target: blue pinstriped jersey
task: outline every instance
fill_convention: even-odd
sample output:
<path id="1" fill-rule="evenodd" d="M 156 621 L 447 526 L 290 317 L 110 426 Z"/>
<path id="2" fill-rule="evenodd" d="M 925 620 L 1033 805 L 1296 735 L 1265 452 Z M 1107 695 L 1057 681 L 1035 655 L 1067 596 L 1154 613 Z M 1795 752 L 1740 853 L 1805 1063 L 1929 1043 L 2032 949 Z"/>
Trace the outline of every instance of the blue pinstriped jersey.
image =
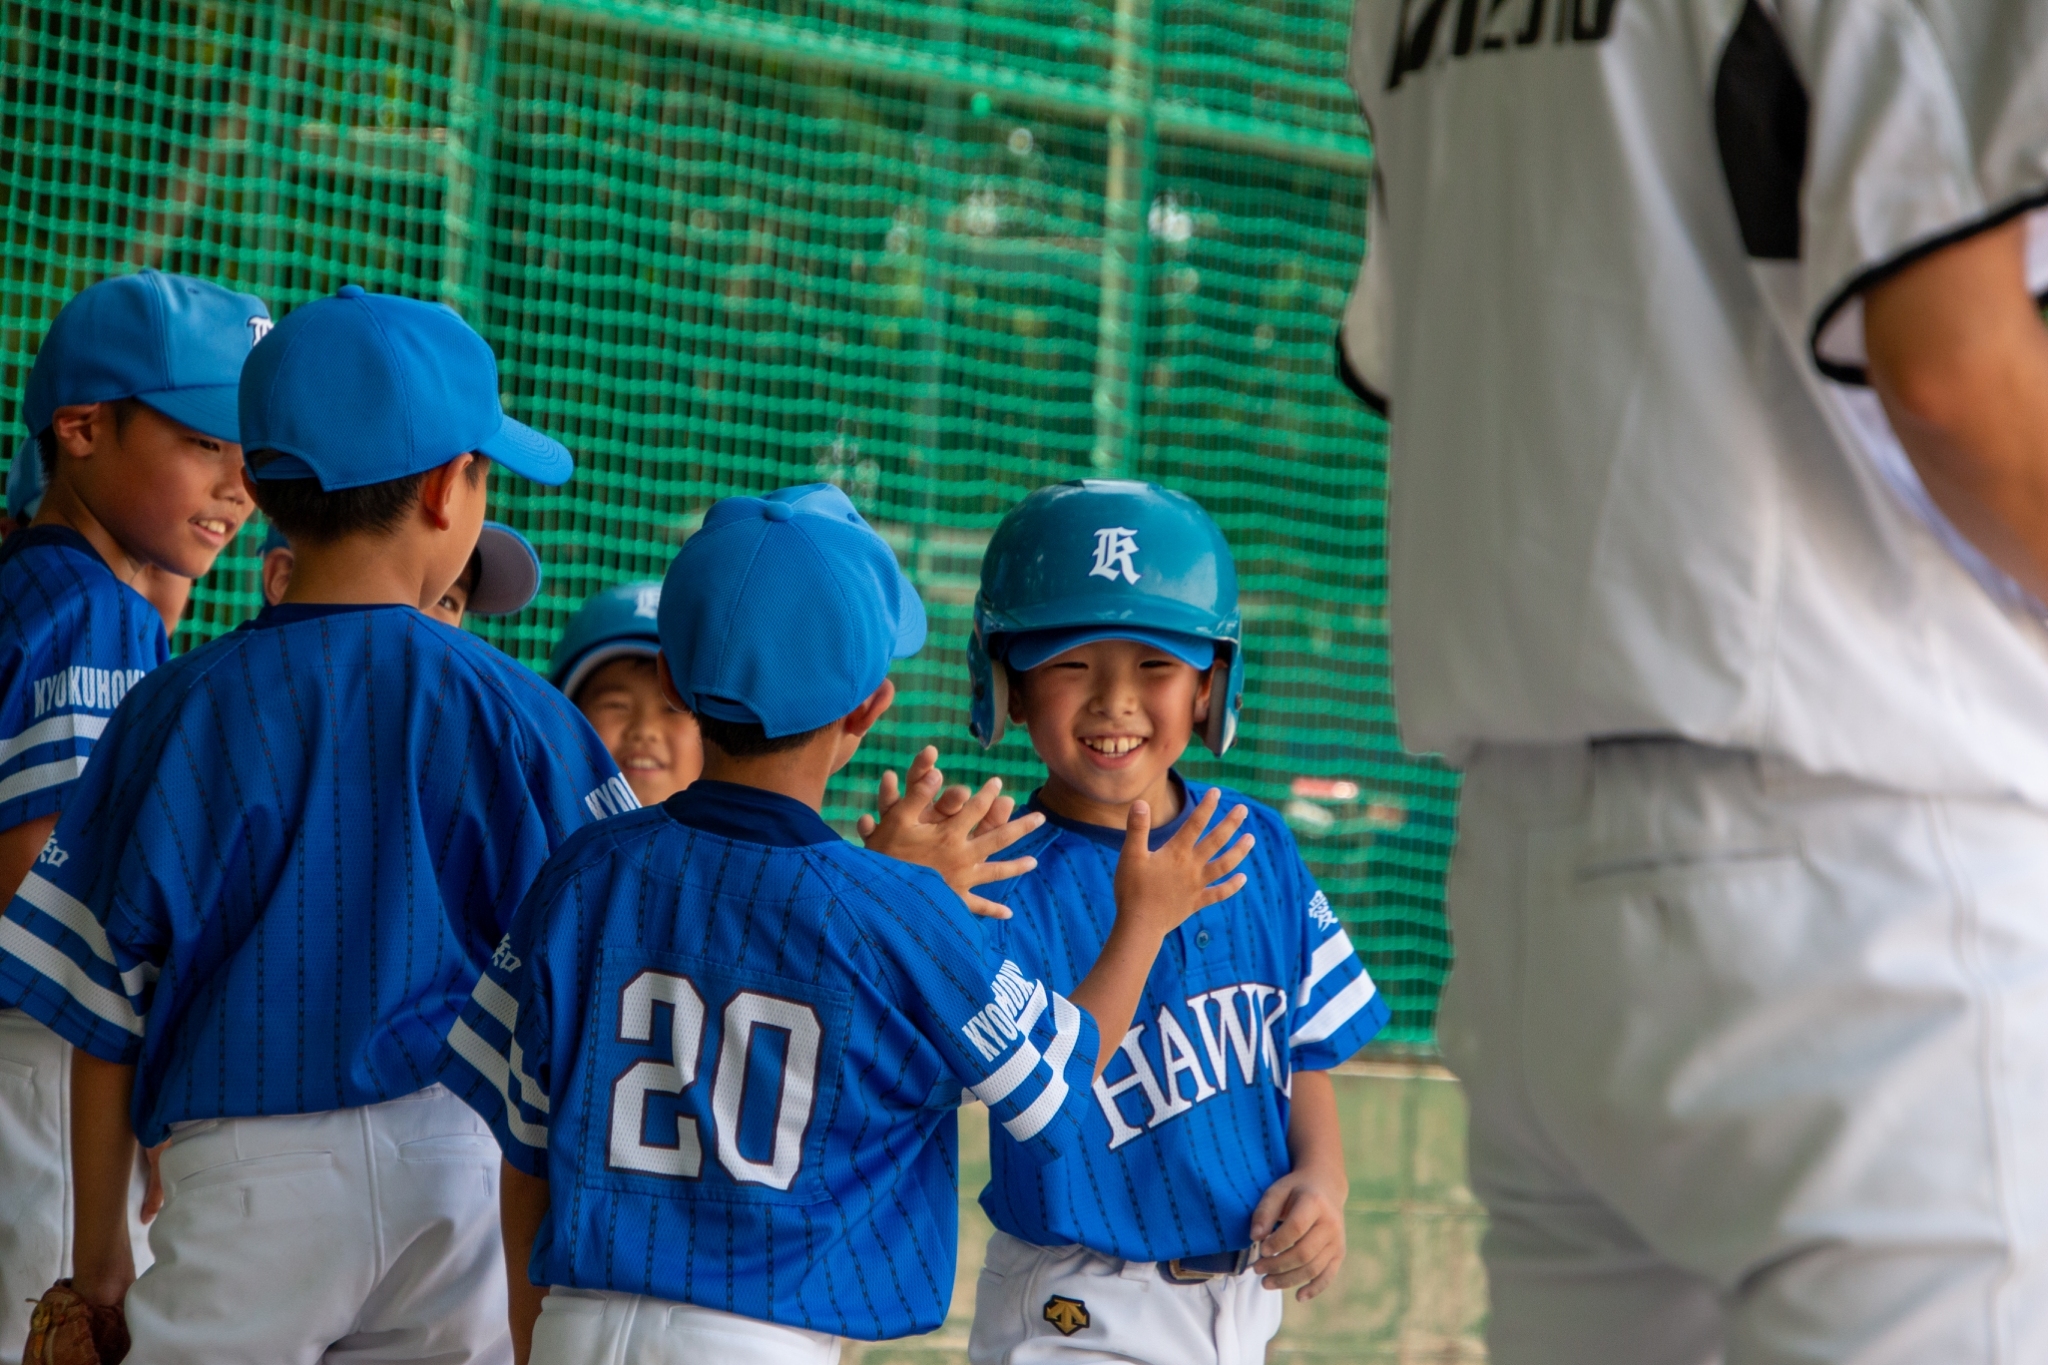
<path id="1" fill-rule="evenodd" d="M 0 545 L 0 831 L 62 810 L 111 714 L 129 688 L 168 657 L 160 614 L 145 598 L 118 580 L 85 538 L 71 529 L 46 525 L 18 532 Z"/>
<path id="2" fill-rule="evenodd" d="M 702 781 L 664 804 L 582 832 L 548 865 L 450 1037 L 448 1084 L 488 1118 L 512 1164 L 551 1182 L 549 1210 L 529 1264 L 535 1283 L 639 1293 L 849 1337 L 881 1340 L 937 1327 L 948 1311 L 957 1252 L 957 1108 L 964 1085 L 987 1100 L 1019 1163 L 1044 1162 L 1073 1147 L 1076 1121 L 1085 1113 L 1097 1035 L 1088 1015 L 991 950 L 984 928 L 936 875 L 849 845 L 800 802 L 751 788 Z"/>
<path id="3" fill-rule="evenodd" d="M 0 990 L 71 1042 L 106 1060 L 138 1065 L 134 1121 L 145 1144 L 160 1141 L 176 1120 L 324 1111 L 396 1098 L 431 1085 L 444 1038 L 517 905 L 552 849 L 597 813 L 630 805 L 632 795 L 588 723 L 552 687 L 490 646 L 406 607 L 284 606 L 147 675 L 115 715 L 49 846 L 0 920 Z"/>
<path id="4" fill-rule="evenodd" d="M 1248 1247 L 1250 1215 L 1267 1188 L 1291 1169 L 1286 1139 L 1292 1073 L 1334 1067 L 1372 1039 L 1389 1013 L 1278 814 L 1226 788 L 1219 808 L 1245 804 L 1256 848 L 1241 868 L 1249 882 L 1236 897 L 1199 912 L 1170 935 L 1154 965 L 1131 1027 L 1096 1083 L 1078 1149 L 1055 1166 L 1028 1161 L 999 1129 L 992 1130 L 992 1180 L 980 1200 L 996 1227 L 1038 1245 L 1081 1244 L 1104 1254 L 1151 1262 Z M 1004 855 L 1037 857 L 1037 869 L 981 893 L 1012 908 L 1013 918 L 990 922 L 999 952 L 1058 991 L 1071 990 L 1090 970 L 1115 920 L 1113 881 L 1124 832 L 1063 820 L 1047 811 L 1048 822 Z M 1186 782 L 1180 817 L 1154 834 L 1155 846 L 1171 836 L 1208 788 Z"/>

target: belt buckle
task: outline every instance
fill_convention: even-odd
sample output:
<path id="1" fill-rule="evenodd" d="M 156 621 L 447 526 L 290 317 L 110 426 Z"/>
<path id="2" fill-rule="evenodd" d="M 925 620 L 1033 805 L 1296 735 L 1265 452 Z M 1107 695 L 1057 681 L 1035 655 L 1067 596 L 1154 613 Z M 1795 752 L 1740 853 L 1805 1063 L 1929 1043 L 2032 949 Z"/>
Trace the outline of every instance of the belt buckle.
<path id="1" fill-rule="evenodd" d="M 1167 1282 L 1178 1285 L 1200 1285 L 1214 1279 L 1239 1274 L 1250 1267 L 1255 1257 L 1255 1248 L 1244 1248 L 1237 1251 L 1182 1258 L 1159 1262 L 1160 1273 Z"/>

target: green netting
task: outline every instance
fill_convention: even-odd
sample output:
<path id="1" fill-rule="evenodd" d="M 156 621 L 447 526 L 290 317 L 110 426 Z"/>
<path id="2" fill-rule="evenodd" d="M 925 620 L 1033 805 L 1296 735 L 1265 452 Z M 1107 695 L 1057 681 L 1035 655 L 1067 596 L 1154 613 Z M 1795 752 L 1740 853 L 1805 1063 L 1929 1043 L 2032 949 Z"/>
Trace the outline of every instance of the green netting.
<path id="1" fill-rule="evenodd" d="M 892 541 L 932 605 L 933 645 L 900 669 L 901 704 L 834 795 L 833 817 L 849 820 L 883 764 L 940 741 L 956 774 L 1031 783 L 1034 763 L 1021 737 L 981 756 L 965 736 L 963 644 L 981 547 L 1002 511 L 1032 486 L 1093 472 L 1149 477 L 1194 494 L 1219 517 L 1238 553 L 1246 600 L 1250 674 L 1244 741 L 1228 760 L 1190 763 L 1281 807 L 1395 1005 L 1394 1042 L 1426 1042 L 1447 953 L 1439 903 L 1456 793 L 1452 774 L 1399 753 L 1387 694 L 1383 564 L 1383 432 L 1331 378 L 1329 340 L 1360 251 L 1366 142 L 1341 80 L 1347 0 L 1039 0 L 486 3 L 482 1 L 0 4 L 7 46 L 0 109 L 0 214 L 9 244 L 0 314 L 0 417 L 12 424 L 27 364 L 51 315 L 75 290 L 108 273 L 150 265 L 208 276 L 263 295 L 279 313 L 348 281 L 456 305 L 498 348 L 510 410 L 569 442 L 581 471 L 562 492 L 498 477 L 494 503 L 539 546 L 549 573 L 544 597 L 520 616 L 475 627 L 523 661 L 540 662 L 570 611 L 601 585 L 658 572 L 713 499 L 803 479 L 841 483 Z M 197 590 L 180 649 L 213 638 L 256 608 L 251 533 Z"/>

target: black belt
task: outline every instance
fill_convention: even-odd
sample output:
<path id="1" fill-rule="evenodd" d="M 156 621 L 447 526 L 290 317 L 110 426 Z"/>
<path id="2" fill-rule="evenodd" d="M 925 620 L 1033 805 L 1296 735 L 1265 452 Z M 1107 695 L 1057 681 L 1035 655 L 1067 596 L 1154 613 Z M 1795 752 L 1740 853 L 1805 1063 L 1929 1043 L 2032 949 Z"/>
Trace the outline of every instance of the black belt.
<path id="1" fill-rule="evenodd" d="M 1256 1247 L 1223 1252 L 1158 1262 L 1160 1273 L 1167 1282 L 1180 1285 L 1202 1284 L 1215 1278 L 1238 1274 L 1250 1268 L 1257 1258 Z"/>

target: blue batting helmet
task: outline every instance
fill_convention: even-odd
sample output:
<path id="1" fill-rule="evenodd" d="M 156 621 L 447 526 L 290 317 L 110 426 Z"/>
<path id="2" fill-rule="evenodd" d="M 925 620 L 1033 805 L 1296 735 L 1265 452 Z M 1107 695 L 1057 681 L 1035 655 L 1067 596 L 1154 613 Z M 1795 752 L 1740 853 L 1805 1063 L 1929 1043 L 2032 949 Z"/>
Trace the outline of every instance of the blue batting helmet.
<path id="1" fill-rule="evenodd" d="M 1060 650 L 1095 639 L 1124 638 L 1150 642 L 1194 663 L 1205 654 L 1211 659 L 1212 700 L 1203 740 L 1219 756 L 1233 744 L 1242 703 L 1244 664 L 1235 568 L 1223 533 L 1200 505 L 1186 495 L 1140 481 L 1082 479 L 1037 490 L 1009 512 L 996 529 L 984 558 L 968 654 L 973 686 L 969 728 L 985 748 L 1000 739 L 1008 711 L 1007 674 L 1000 665 L 1016 637 L 1056 632 Z"/>
<path id="2" fill-rule="evenodd" d="M 573 700 L 577 689 L 601 666 L 620 657 L 654 658 L 661 648 L 657 626 L 662 587 L 661 580 L 642 580 L 612 586 L 593 595 L 570 621 L 555 649 L 548 671 L 549 681 Z"/>

